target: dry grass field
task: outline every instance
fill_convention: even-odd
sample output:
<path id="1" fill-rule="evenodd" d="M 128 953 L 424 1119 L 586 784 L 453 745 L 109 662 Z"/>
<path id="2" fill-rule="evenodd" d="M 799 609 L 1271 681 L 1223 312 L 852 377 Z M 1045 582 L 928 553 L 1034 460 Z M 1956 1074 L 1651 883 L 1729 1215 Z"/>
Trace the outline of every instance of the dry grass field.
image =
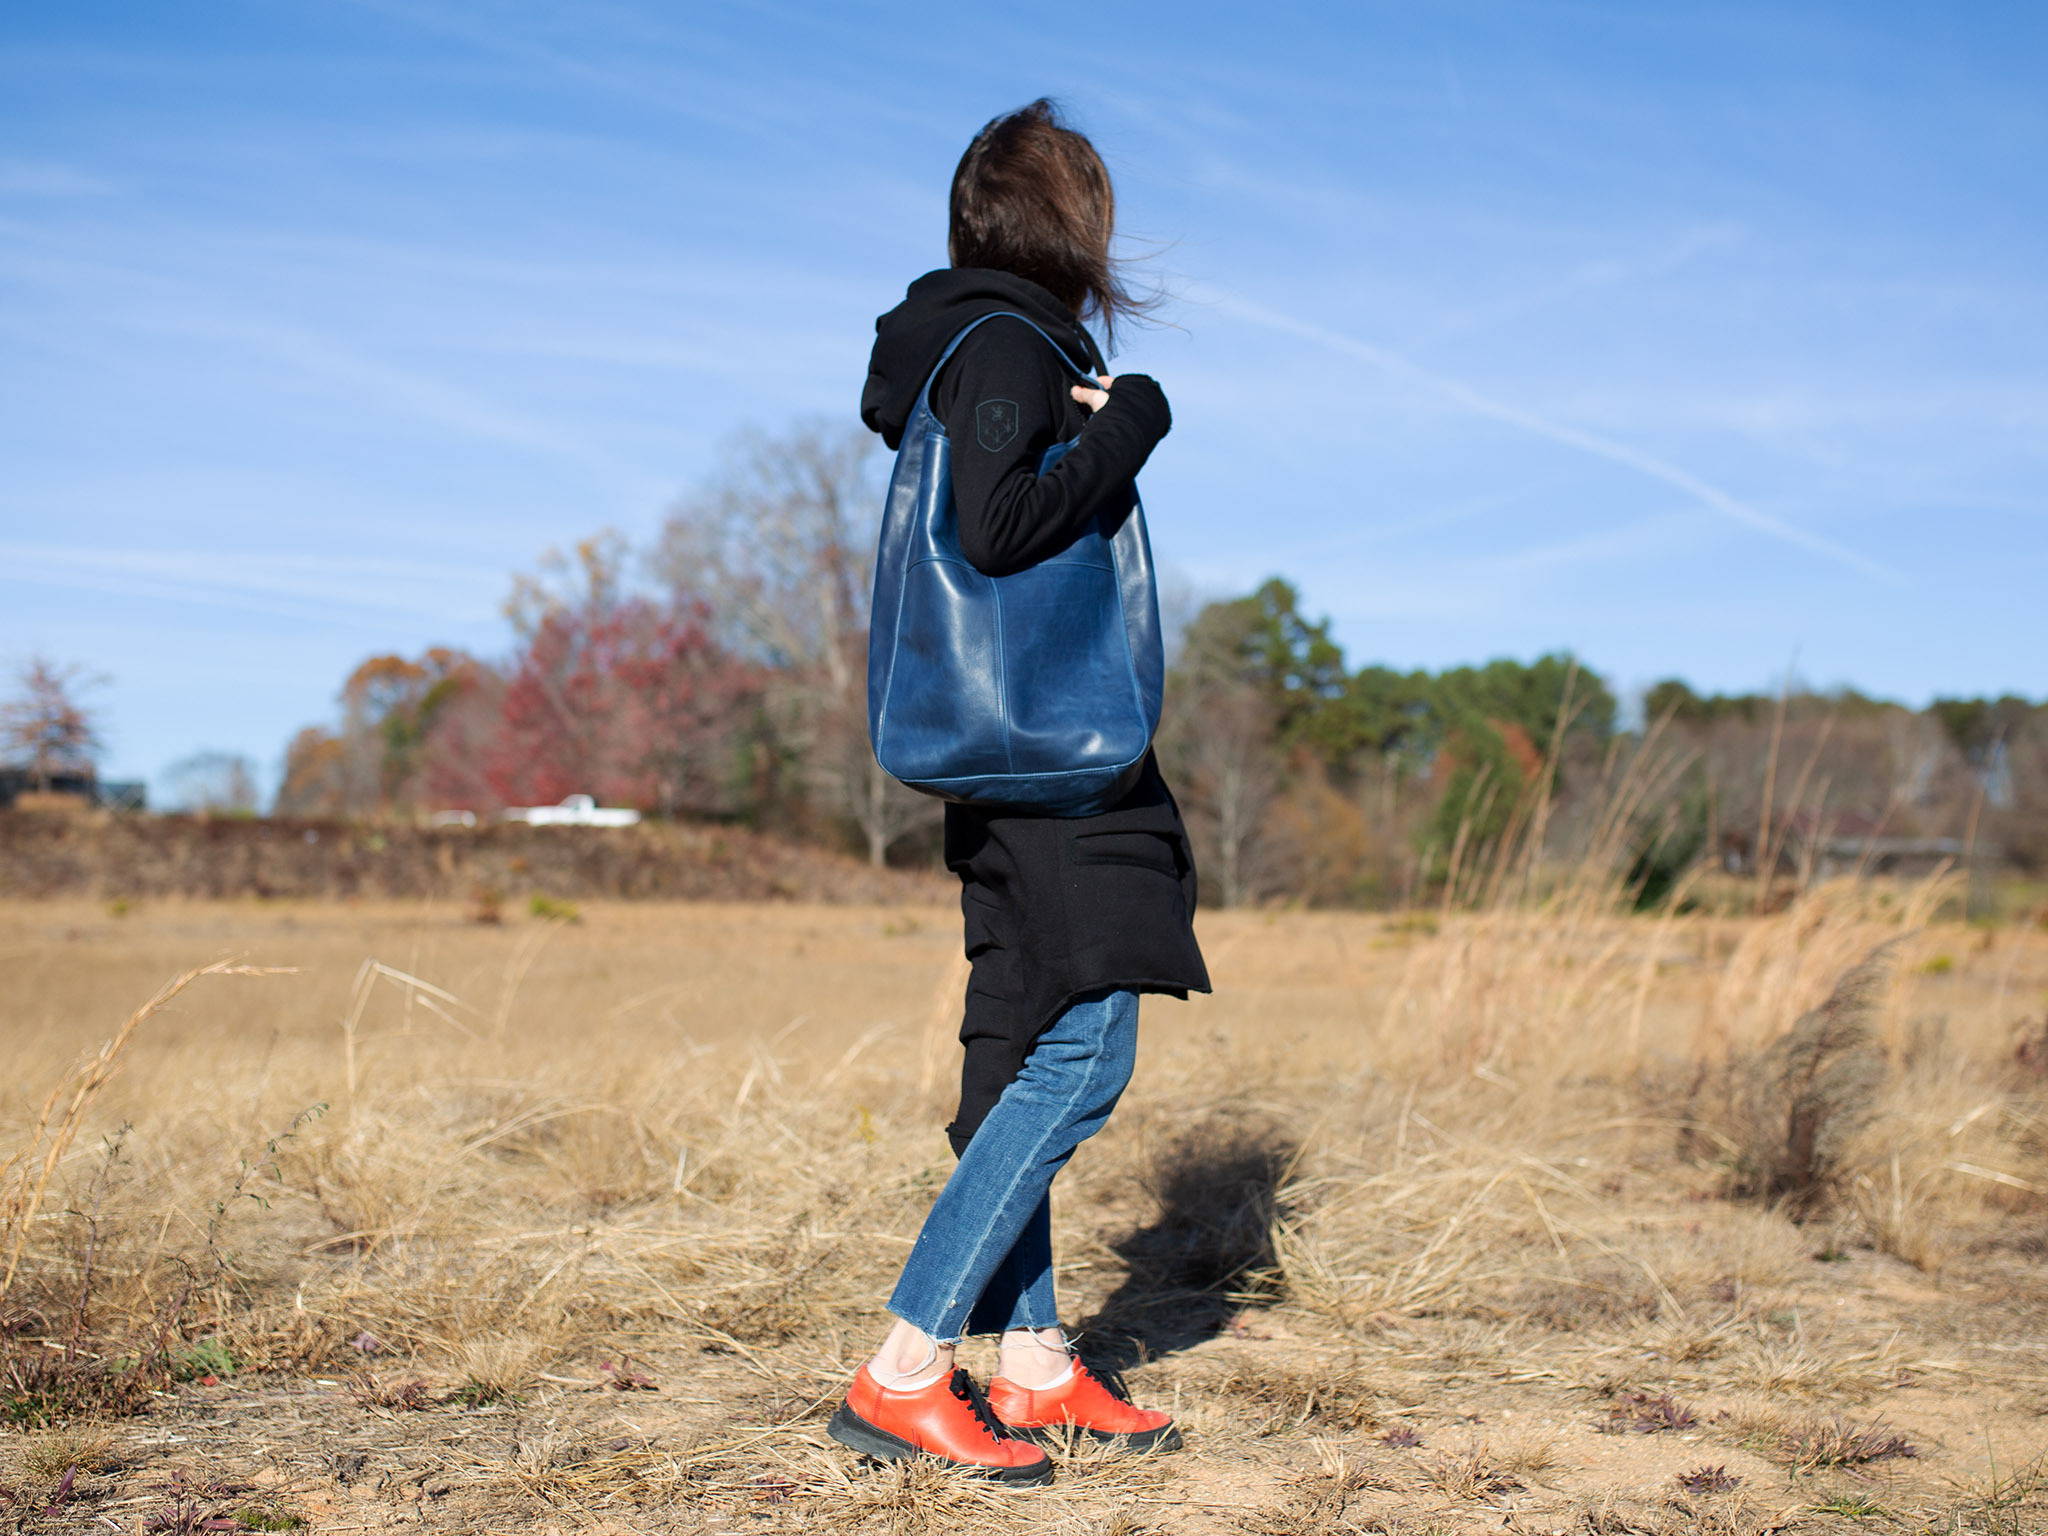
<path id="1" fill-rule="evenodd" d="M 0 909 L 0 1519 L 23 1531 L 843 1532 L 1314 1533 L 2048 1532 L 2048 933 L 1927 924 L 1931 892 L 1836 886 L 1767 918 L 1618 918 L 1589 903 L 1460 915 L 1205 913 L 1215 997 L 1147 1000 L 1140 1076 L 1108 1131 L 1080 1152 L 1055 1197 L 1068 1313 L 1093 1358 L 1184 1420 L 1188 1450 L 1152 1460 L 1069 1456 L 1050 1490 L 1003 1493 L 921 1467 L 859 1466 L 822 1435 L 841 1383 L 882 1327 L 881 1299 L 950 1157 L 943 1138 L 963 965 L 950 906 L 595 905 L 479 926 L 457 905 L 15 903 Z M 232 959 L 154 1005 L 173 977 Z"/>

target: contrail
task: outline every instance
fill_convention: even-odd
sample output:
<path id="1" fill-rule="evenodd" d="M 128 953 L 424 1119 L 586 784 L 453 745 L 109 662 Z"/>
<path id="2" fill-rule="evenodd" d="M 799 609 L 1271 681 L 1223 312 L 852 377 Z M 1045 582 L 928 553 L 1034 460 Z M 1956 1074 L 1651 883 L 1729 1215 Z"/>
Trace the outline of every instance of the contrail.
<path id="1" fill-rule="evenodd" d="M 1247 321 L 1303 338 L 1412 380 L 1478 414 L 1634 470 L 1676 488 L 1717 513 L 1800 548 L 1821 555 L 1878 580 L 1903 585 L 1900 574 L 1853 549 L 1786 522 L 1741 501 L 1681 467 L 1622 442 L 1549 419 L 1487 395 L 1455 379 L 1433 373 L 1397 353 L 1238 298 L 1220 290 L 1205 287 L 1190 297 Z"/>

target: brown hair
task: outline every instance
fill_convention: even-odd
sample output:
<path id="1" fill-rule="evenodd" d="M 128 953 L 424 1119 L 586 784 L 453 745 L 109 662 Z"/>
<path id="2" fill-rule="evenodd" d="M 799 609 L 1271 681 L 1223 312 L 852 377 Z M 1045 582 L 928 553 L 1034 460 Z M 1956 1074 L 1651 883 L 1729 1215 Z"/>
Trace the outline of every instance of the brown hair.
<path id="1" fill-rule="evenodd" d="M 951 265 L 1004 270 L 1038 283 L 1083 319 L 1100 319 L 1105 340 L 1113 344 L 1116 325 L 1146 311 L 1154 301 L 1133 296 L 1109 251 L 1116 214 L 1109 171 L 1089 139 L 1064 123 L 1054 102 L 1043 97 L 986 123 L 962 156 L 951 183 L 949 254 Z"/>

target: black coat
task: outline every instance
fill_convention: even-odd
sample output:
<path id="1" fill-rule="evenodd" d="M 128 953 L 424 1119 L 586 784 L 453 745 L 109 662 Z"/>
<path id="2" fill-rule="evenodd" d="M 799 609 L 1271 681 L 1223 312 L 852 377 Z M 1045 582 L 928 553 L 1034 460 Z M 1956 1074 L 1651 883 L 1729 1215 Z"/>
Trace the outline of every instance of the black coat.
<path id="1" fill-rule="evenodd" d="M 1077 995 L 1114 986 L 1181 997 L 1212 988 L 1192 924 L 1196 901 L 1194 860 L 1179 808 L 1150 753 L 1139 778 L 1118 804 L 1093 816 L 1071 817 L 992 811 L 949 802 L 945 808 L 945 862 L 961 879 L 966 954 L 972 964 L 961 1034 L 966 1053 L 960 1110 L 948 1130 L 959 1149 L 1021 1067 L 1035 1039 Z M 1145 375 L 1120 375 L 1106 406 L 1092 416 L 1067 393 L 1072 381 L 1042 339 L 1020 324 L 997 320 L 974 331 L 935 384 L 931 403 L 955 445 L 953 484 L 963 552 L 994 574 L 1061 546 L 1101 507 L 1113 504 L 1168 426 L 1164 397 Z M 1009 273 L 946 268 L 917 279 L 902 304 L 881 317 L 862 406 L 863 420 L 894 446 L 934 363 L 952 336 L 977 315 L 1005 309 L 1027 314 L 1091 367 L 1104 371 L 1093 337 L 1043 287 Z M 1043 478 L 1032 472 L 1044 447 L 1079 434 L 1082 442 Z M 1009 406 L 998 433 L 980 431 L 990 400 Z"/>

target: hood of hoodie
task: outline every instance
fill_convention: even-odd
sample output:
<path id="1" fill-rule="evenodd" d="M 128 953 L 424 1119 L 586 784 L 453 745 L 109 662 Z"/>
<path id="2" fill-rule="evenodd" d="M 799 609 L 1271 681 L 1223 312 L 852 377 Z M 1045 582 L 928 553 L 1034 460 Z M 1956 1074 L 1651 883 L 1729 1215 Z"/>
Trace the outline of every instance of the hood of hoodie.
<path id="1" fill-rule="evenodd" d="M 969 322 L 985 314 L 1014 310 L 1034 321 L 1074 356 L 1099 374 L 1107 368 L 1093 337 L 1047 289 L 1028 279 L 1004 271 L 978 268 L 943 268 L 925 274 L 911 283 L 902 302 L 876 319 L 877 336 L 861 401 L 861 419 L 870 429 L 879 432 L 890 449 L 897 448 L 924 383 L 949 341 Z"/>

